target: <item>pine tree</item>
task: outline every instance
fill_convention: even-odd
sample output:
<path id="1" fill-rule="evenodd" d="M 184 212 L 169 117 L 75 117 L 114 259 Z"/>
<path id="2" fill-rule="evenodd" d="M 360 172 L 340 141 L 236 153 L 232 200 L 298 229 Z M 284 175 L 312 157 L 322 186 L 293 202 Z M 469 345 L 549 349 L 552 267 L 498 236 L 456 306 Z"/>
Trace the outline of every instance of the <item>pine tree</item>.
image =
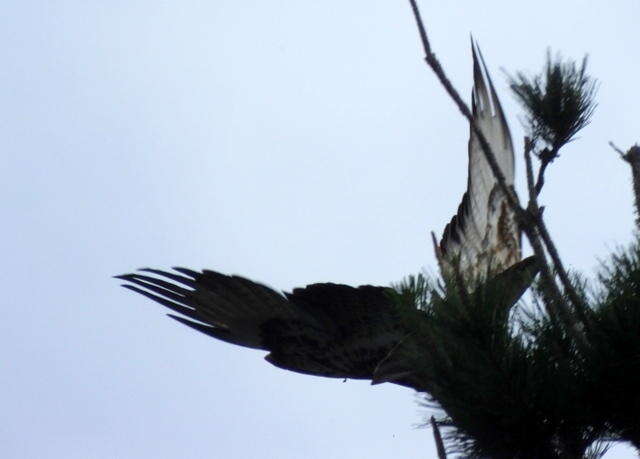
<path id="1" fill-rule="evenodd" d="M 515 305 L 501 300 L 507 285 L 498 279 L 485 283 L 453 276 L 439 280 L 423 275 L 411 276 L 395 286 L 395 299 L 414 337 L 412 346 L 402 350 L 421 378 L 425 405 L 441 411 L 441 417 L 430 419 L 441 459 L 451 453 L 474 458 L 601 458 L 612 441 L 630 442 L 640 453 L 640 251 L 640 239 L 612 255 L 594 281 L 575 273 L 567 272 L 548 231 L 538 201 L 547 167 L 559 157 L 560 150 L 588 125 L 595 106 L 596 82 L 588 74 L 586 56 L 580 64 L 551 55 L 550 51 L 542 74 L 530 78 L 521 72 L 510 78 L 510 87 L 525 111 L 527 136 L 524 151 L 529 195 L 526 207 L 510 202 L 534 251 L 535 263 L 541 274 L 532 284 L 530 298 Z M 415 1 L 411 2 L 426 55 L 425 60 L 474 129 L 472 115 L 446 76 L 432 50 Z M 632 169 L 637 216 L 640 215 L 640 149 L 637 145 L 624 152 L 614 147 Z M 482 146 L 490 165 L 493 152 L 485 141 Z M 530 283 L 532 275 L 525 271 L 523 282 Z M 533 157 L 538 160 L 537 174 L 533 162 Z"/>

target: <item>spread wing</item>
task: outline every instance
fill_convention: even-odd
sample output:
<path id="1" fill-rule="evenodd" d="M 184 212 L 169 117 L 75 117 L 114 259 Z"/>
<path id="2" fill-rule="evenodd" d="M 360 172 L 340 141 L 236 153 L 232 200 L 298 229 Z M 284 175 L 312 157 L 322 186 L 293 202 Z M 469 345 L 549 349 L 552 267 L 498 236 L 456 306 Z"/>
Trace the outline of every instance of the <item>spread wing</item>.
<path id="1" fill-rule="evenodd" d="M 511 210 L 504 195 L 500 190 L 476 136 L 471 129 L 468 147 L 469 160 L 468 171 L 468 185 L 456 214 L 445 228 L 438 248 L 441 267 L 446 273 L 456 263 L 461 273 L 470 278 L 486 278 L 487 272 L 505 269 L 520 260 L 520 233 Z M 474 86 L 472 94 L 473 117 L 491 146 L 508 185 L 513 185 L 514 177 L 514 154 L 510 132 L 503 111 L 481 54 L 472 43 L 474 74 Z"/>
<path id="2" fill-rule="evenodd" d="M 389 288 L 366 285 L 358 287 L 329 283 L 314 284 L 282 294 L 266 286 L 239 276 L 231 276 L 208 270 L 198 272 L 183 268 L 175 268 L 175 273 L 145 268 L 141 273 L 127 274 L 115 277 L 129 282 L 123 286 L 155 301 L 179 314 L 170 316 L 176 320 L 207 335 L 232 344 L 268 351 L 266 360 L 278 367 L 301 373 L 321 376 L 357 379 L 372 379 L 376 367 L 407 333 L 403 328 Z M 393 381 L 399 384 L 411 385 L 410 380 L 400 378 Z"/>
<path id="3" fill-rule="evenodd" d="M 183 268 L 174 268 L 174 272 L 146 268 L 137 273 L 115 276 L 127 282 L 124 287 L 145 296 L 177 313 L 168 315 L 185 325 L 216 339 L 237 345 L 267 351 L 266 360 L 277 367 L 300 373 L 319 376 L 370 380 L 374 383 L 390 382 L 422 391 L 428 390 L 428 381 L 414 373 L 415 354 L 411 355 L 419 345 L 414 334 L 415 327 L 407 323 L 407 309 L 397 302 L 392 288 L 367 285 L 356 287 L 330 283 L 313 284 L 282 294 L 264 285 L 239 276 L 231 276 L 208 270 L 199 272 Z M 496 308 L 508 310 L 517 301 L 530 284 L 537 271 L 536 263 L 531 256 L 490 280 L 503 283 L 502 296 L 496 300 Z M 408 309 L 417 313 L 410 320 L 428 320 L 426 315 L 416 309 Z"/>

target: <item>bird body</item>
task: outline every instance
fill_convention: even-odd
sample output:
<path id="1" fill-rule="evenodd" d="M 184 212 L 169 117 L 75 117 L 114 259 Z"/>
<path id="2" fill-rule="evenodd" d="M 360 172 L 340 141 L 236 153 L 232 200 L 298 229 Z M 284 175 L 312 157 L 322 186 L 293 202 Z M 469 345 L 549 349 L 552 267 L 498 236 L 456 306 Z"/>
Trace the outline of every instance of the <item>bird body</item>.
<path id="1" fill-rule="evenodd" d="M 124 287 L 145 296 L 178 314 L 168 314 L 176 320 L 211 337 L 233 344 L 267 351 L 266 360 L 278 367 L 305 374 L 341 378 L 370 379 L 373 383 L 390 382 L 424 391 L 424 384 L 413 375 L 409 364 L 398 357 L 401 349 L 412 344 L 411 331 L 407 329 L 392 288 L 367 285 L 356 287 L 330 283 L 313 284 L 284 294 L 238 275 L 227 275 L 208 270 L 200 272 L 184 268 L 174 268 L 174 272 L 146 268 L 137 273 L 115 276 L 127 282 Z M 527 288 L 536 269 L 531 258 L 521 261 L 520 234 L 512 213 L 483 154 L 478 140 L 472 130 L 469 142 L 468 186 L 457 212 L 445 229 L 437 250 L 443 276 L 447 276 L 453 268 L 468 278 L 483 278 L 499 272 L 500 279 L 511 286 L 502 300 L 509 309 Z M 514 158 L 511 138 L 505 117 L 483 61 L 473 47 L 474 85 L 472 100 L 474 119 L 491 146 L 508 185 L 514 182 Z"/>

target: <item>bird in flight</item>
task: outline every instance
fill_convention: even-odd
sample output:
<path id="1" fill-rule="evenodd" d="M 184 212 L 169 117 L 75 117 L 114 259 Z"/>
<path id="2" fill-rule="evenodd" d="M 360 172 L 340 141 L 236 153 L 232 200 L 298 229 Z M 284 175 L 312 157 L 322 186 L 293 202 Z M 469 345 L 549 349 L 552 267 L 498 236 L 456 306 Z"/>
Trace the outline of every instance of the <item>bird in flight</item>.
<path id="1" fill-rule="evenodd" d="M 228 275 L 209 270 L 197 271 L 177 267 L 170 271 L 146 268 L 136 273 L 115 276 L 127 282 L 122 286 L 143 295 L 173 311 L 169 316 L 183 324 L 216 339 L 237 345 L 267 351 L 266 360 L 277 367 L 305 374 L 328 377 L 370 380 L 374 383 L 390 382 L 423 391 L 427 389 L 423 380 L 413 373 L 410 362 L 402 359 L 398 349 L 411 344 L 412 336 L 399 312 L 392 287 L 365 285 L 357 287 L 332 283 L 319 283 L 281 293 L 259 283 L 237 275 Z M 454 269 L 467 279 L 503 282 L 507 287 L 503 301 L 510 308 L 528 287 L 536 269 L 533 256 L 521 261 L 520 230 L 485 158 L 476 135 L 471 131 L 468 147 L 469 160 L 467 189 L 455 215 L 445 229 L 440 242 L 434 243 L 442 274 L 447 277 Z M 509 186 L 514 184 L 514 155 L 510 132 L 503 111 L 481 55 L 472 44 L 474 86 L 472 93 L 472 116 L 489 143 Z"/>

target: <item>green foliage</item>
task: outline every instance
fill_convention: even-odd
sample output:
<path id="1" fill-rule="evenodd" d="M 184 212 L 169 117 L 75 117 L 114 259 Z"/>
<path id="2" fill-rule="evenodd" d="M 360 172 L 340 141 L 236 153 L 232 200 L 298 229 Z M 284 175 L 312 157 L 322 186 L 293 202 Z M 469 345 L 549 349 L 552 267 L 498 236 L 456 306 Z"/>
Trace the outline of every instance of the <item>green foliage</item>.
<path id="1" fill-rule="evenodd" d="M 399 295 L 398 299 L 405 309 L 409 308 L 410 310 L 415 309 L 422 311 L 428 310 L 432 301 L 432 297 L 438 295 L 437 288 L 434 287 L 433 281 L 424 274 L 421 273 L 417 275 L 410 275 L 392 287 Z"/>
<path id="2" fill-rule="evenodd" d="M 562 146 L 571 141 L 578 132 L 588 124 L 596 105 L 594 99 L 596 88 L 596 82 L 586 74 L 587 59 L 586 55 L 579 67 L 572 61 L 562 61 L 559 55 L 554 61 L 549 50 L 543 75 L 537 75 L 531 78 L 520 72 L 514 77 L 510 77 L 510 86 L 516 97 L 523 107 L 527 115 L 527 121 L 528 135 L 535 140 L 544 140 L 555 154 Z"/>
<path id="3" fill-rule="evenodd" d="M 540 284 L 534 284 L 530 301 L 520 303 L 514 310 L 502 311 L 496 306 L 502 287 L 494 282 L 477 283 L 469 293 L 449 279 L 441 285 L 423 275 L 409 277 L 394 287 L 405 305 L 421 313 L 406 316 L 418 343 L 406 356 L 426 387 L 425 404 L 445 411 L 439 422 L 446 430 L 445 438 L 449 452 L 461 454 L 465 457 L 526 458 L 603 457 L 609 440 L 624 440 L 640 447 L 640 269 L 640 243 L 635 243 L 628 250 L 618 252 L 605 266 L 595 282 L 573 274 L 573 284 L 587 306 L 587 323 L 580 329 L 586 339 L 587 347 L 575 345 L 574 336 L 561 323 L 548 315 Z"/>
<path id="4" fill-rule="evenodd" d="M 593 394 L 597 403 L 595 408 L 600 416 L 606 419 L 615 434 L 620 438 L 630 442 L 640 451 L 640 360 L 640 243 L 638 239 L 628 250 L 619 250 L 603 268 L 599 278 L 600 289 L 595 295 L 593 326 L 589 333 L 590 353 L 588 362 L 588 370 L 597 383 L 598 391 Z"/>

